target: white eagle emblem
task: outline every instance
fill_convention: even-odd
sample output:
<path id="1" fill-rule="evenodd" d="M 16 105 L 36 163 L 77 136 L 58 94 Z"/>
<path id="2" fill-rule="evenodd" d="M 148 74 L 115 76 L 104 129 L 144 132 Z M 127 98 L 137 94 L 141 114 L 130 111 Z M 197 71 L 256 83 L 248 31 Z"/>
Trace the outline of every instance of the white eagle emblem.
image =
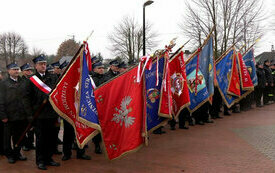
<path id="1" fill-rule="evenodd" d="M 172 87 L 171 85 L 171 90 L 173 94 L 177 94 L 179 97 L 182 93 L 184 83 L 184 79 L 180 73 L 174 73 L 171 77 L 171 81 Z"/>
<path id="2" fill-rule="evenodd" d="M 113 119 L 111 120 L 117 122 L 115 123 L 120 123 L 120 125 L 121 127 L 124 121 L 124 123 L 126 128 L 130 127 L 134 123 L 135 117 L 129 117 L 128 115 L 132 110 L 132 108 L 127 109 L 127 107 L 130 103 L 132 100 L 133 99 L 129 96 L 126 96 L 126 97 L 122 99 L 122 101 L 120 105 L 120 109 L 116 108 L 114 109 L 118 112 L 114 114 L 113 115 Z"/>

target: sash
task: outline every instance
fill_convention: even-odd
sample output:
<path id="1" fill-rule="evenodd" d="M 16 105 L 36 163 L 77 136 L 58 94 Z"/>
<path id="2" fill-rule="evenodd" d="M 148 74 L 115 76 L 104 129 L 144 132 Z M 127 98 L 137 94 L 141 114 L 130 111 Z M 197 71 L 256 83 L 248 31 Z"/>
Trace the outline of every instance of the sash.
<path id="1" fill-rule="evenodd" d="M 43 82 L 35 75 L 33 75 L 30 79 L 33 84 L 40 90 L 45 93 L 48 94 L 50 93 L 52 89 L 49 87 Z"/>

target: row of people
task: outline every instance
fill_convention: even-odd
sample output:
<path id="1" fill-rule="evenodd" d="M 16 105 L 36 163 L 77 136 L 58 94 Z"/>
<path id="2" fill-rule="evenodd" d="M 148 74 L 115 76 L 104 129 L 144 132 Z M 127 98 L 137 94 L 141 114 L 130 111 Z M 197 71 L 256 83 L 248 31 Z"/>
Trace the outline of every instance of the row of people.
<path id="1" fill-rule="evenodd" d="M 8 77 L 0 82 L 0 153 L 5 155 L 11 164 L 17 161 L 23 161 L 28 159 L 22 155 L 21 149 L 23 145 L 26 151 L 33 148 L 35 143 L 36 163 L 38 168 L 42 170 L 46 170 L 48 166 L 60 166 L 60 163 L 54 161 L 52 157 L 54 153 L 59 153 L 57 149 L 58 141 L 58 135 L 60 128 L 60 124 L 59 117 L 48 101 L 48 95 L 43 92 L 29 79 L 32 75 L 33 69 L 35 69 L 34 75 L 42 81 L 43 83 L 52 88 L 56 85 L 58 78 L 64 70 L 68 63 L 54 63 L 47 67 L 47 62 L 44 55 L 41 55 L 33 59 L 34 68 L 29 64 L 24 64 L 21 68 L 23 76 L 20 76 L 20 68 L 16 63 L 12 63 L 7 66 Z M 116 59 L 110 63 L 110 70 L 104 74 L 104 69 L 101 61 L 93 63 L 93 71 L 91 75 L 97 86 L 109 80 L 120 72 L 125 71 L 127 67 L 125 63 L 119 63 Z M 68 122 L 64 120 L 63 149 L 63 155 L 62 160 L 65 161 L 70 159 L 72 154 L 71 150 L 75 138 L 74 129 Z M 92 157 L 86 155 L 84 149 L 77 148 L 77 158 L 80 159 L 90 160 Z M 99 135 L 93 139 L 95 146 L 95 153 L 99 154 L 101 153 L 100 142 L 101 140 Z M 20 138 L 30 121 L 34 126 L 20 142 Z M 33 117 L 37 112 L 39 110 L 39 115 L 33 122 Z M 35 141 L 33 143 L 34 137 L 35 133 Z"/>

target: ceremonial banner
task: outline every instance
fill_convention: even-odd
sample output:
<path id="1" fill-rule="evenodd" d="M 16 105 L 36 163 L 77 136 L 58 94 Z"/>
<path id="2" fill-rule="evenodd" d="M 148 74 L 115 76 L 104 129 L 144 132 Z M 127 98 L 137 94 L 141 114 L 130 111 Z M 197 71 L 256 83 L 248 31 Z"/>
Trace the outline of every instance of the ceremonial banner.
<path id="1" fill-rule="evenodd" d="M 108 157 L 110 160 L 118 158 L 130 152 L 136 151 L 137 149 L 141 147 L 144 142 L 144 138 L 142 137 L 144 118 L 144 114 L 143 83 L 137 83 L 137 71 L 138 67 L 135 67 L 130 70 L 115 78 L 109 82 L 96 89 L 94 93 L 95 95 L 99 120 L 101 128 L 101 132 L 104 144 L 104 147 Z"/>
<path id="2" fill-rule="evenodd" d="M 66 70 L 63 74 L 61 78 L 56 86 L 52 91 L 49 96 L 49 100 L 55 111 L 62 117 L 72 125 L 75 131 L 76 139 L 77 143 L 80 148 L 83 148 L 86 143 L 96 135 L 98 131 L 78 121 L 78 117 L 80 110 L 80 98 L 82 93 L 80 92 L 79 87 L 81 82 L 82 70 L 81 68 L 83 60 L 83 56 L 84 46 L 82 45 Z"/>
<path id="3" fill-rule="evenodd" d="M 199 58 L 199 67 L 202 73 L 205 78 L 206 86 L 208 91 L 209 97 L 212 97 L 214 94 L 214 67 L 213 50 L 213 38 L 211 34 L 210 36 L 203 47 L 200 53 Z"/>
<path id="4" fill-rule="evenodd" d="M 255 64 L 256 66 L 254 55 L 254 50 L 252 49 L 251 48 L 248 52 L 247 51 L 243 57 L 243 60 L 249 72 L 251 79 L 253 83 L 254 87 L 258 85 L 258 81 L 256 71 L 256 69 Z"/>
<path id="5" fill-rule="evenodd" d="M 172 99 L 172 91 L 170 77 L 169 57 L 168 52 L 167 51 L 164 56 L 166 58 L 165 61 L 163 76 L 163 78 L 160 95 L 160 103 L 158 112 L 159 116 L 172 119 L 173 100 Z"/>
<path id="6" fill-rule="evenodd" d="M 79 121 L 80 121 L 88 126 L 96 129 L 101 130 L 99 123 L 97 110 L 96 105 L 96 101 L 94 95 L 91 76 L 90 78 L 89 74 L 87 61 L 86 59 L 90 57 L 87 57 L 85 52 L 83 52 L 83 59 L 81 67 L 81 71 L 82 73 L 80 79 L 79 89 L 81 94 L 80 96 L 79 117 Z"/>
<path id="7" fill-rule="evenodd" d="M 186 70 L 188 89 L 189 87 L 190 104 L 189 108 L 190 112 L 194 112 L 196 110 L 207 101 L 208 101 L 209 97 L 208 88 L 207 90 L 205 78 L 200 69 L 200 67 L 196 73 L 197 61 L 198 56 L 196 55 L 192 57 L 191 57 L 186 64 Z M 197 85 L 196 82 L 196 77 L 197 79 Z M 196 76 L 197 74 L 197 78 Z"/>
<path id="8" fill-rule="evenodd" d="M 244 90 L 253 90 L 254 88 L 254 86 L 250 77 L 250 75 L 244 62 L 242 56 L 240 52 L 238 52 L 237 55 L 237 61 L 240 77 L 241 85 L 241 89 Z"/>
<path id="9" fill-rule="evenodd" d="M 228 50 L 227 53 L 216 62 L 216 76 L 217 80 L 218 88 L 226 106 L 229 108 L 234 104 L 239 97 L 237 96 L 240 96 L 240 89 L 239 76 L 236 62 L 236 58 L 234 48 Z"/>
<path id="10" fill-rule="evenodd" d="M 182 109 L 190 105 L 190 100 L 187 82 L 186 74 L 185 65 L 183 57 L 183 53 L 181 50 L 179 53 L 172 58 L 169 62 L 170 76 L 171 88 L 173 103 L 173 112 L 176 117 L 178 116 Z"/>
<path id="11" fill-rule="evenodd" d="M 146 102 L 146 113 L 147 121 L 146 119 L 147 130 L 150 131 L 154 130 L 161 126 L 166 124 L 167 123 L 167 119 L 159 116 L 158 112 L 160 104 L 160 95 L 161 89 L 163 82 L 164 69 L 165 61 L 166 61 L 164 57 L 163 57 L 156 61 L 152 64 L 152 68 L 150 70 L 148 69 L 145 70 L 145 79 L 144 77 L 145 82 Z M 158 70 L 158 79 L 159 81 L 157 87 L 156 84 L 156 74 L 157 68 Z M 158 64 L 158 68 L 157 67 Z"/>

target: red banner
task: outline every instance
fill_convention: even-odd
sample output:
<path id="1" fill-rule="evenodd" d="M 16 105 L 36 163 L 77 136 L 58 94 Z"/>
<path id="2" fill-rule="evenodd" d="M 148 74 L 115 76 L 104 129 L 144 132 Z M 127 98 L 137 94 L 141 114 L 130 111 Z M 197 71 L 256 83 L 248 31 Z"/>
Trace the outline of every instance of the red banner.
<path id="1" fill-rule="evenodd" d="M 78 121 L 78 117 L 79 103 L 79 95 L 80 97 L 79 85 L 81 73 L 80 68 L 81 57 L 84 50 L 82 45 L 76 57 L 67 69 L 55 88 L 50 95 L 49 100 L 56 112 L 73 126 L 75 131 L 76 137 L 77 142 L 80 148 L 83 148 L 86 143 L 99 132 L 94 129 L 89 127 Z"/>
<path id="2" fill-rule="evenodd" d="M 144 143 L 144 139 L 142 136 L 144 118 L 143 115 L 144 106 L 143 91 L 143 83 L 137 83 L 137 67 L 136 67 L 125 73 L 106 84 L 95 90 L 95 96 L 97 104 L 97 108 L 99 121 L 101 126 L 102 134 L 103 139 L 108 158 L 111 160 L 119 157 L 125 154 L 138 149 Z"/>
<path id="3" fill-rule="evenodd" d="M 237 65 L 237 55 L 234 53 L 232 57 L 232 63 L 231 76 L 227 77 L 229 78 L 228 82 L 229 80 L 228 94 L 235 95 L 233 96 L 238 96 L 238 98 L 241 94 L 240 88 L 240 84 L 239 73 Z"/>
<path id="4" fill-rule="evenodd" d="M 241 84 L 242 90 L 249 90 L 254 89 L 254 86 L 250 76 L 249 71 L 248 71 L 246 66 L 243 60 L 242 56 L 240 52 L 238 52 L 238 62 L 240 73 Z"/>
<path id="5" fill-rule="evenodd" d="M 173 59 L 171 59 L 169 63 L 170 73 L 171 90 L 172 94 L 173 106 L 173 112 L 176 117 L 177 117 L 182 109 L 190 104 L 190 100 L 187 83 L 185 66 L 183 56 L 183 52 L 181 51 L 180 53 L 176 55 Z"/>

